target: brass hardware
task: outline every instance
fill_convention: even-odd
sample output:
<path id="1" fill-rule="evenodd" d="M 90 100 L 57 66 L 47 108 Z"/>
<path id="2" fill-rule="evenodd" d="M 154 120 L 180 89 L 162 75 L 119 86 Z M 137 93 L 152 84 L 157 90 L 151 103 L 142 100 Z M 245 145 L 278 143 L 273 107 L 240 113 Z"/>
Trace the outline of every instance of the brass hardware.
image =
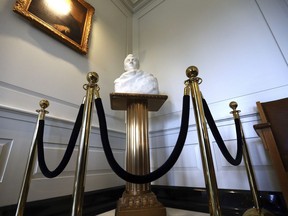
<path id="1" fill-rule="evenodd" d="M 189 80 L 187 80 L 184 82 L 185 86 L 184 91 L 184 95 L 190 95 L 190 84 Z"/>
<path id="2" fill-rule="evenodd" d="M 100 88 L 97 84 L 95 88 L 94 95 L 95 99 L 98 98 L 100 98 L 100 92 L 99 94 Z"/>
<path id="3" fill-rule="evenodd" d="M 84 84 L 83 87 L 84 90 L 87 90 L 89 86 L 94 88 L 94 98 L 97 99 L 95 98 L 100 98 L 100 92 L 99 94 L 100 88 L 97 83 L 99 81 L 99 77 L 97 73 L 95 72 L 91 72 L 89 73 L 88 73 L 86 77 L 89 83 L 88 84 Z"/>
<path id="4" fill-rule="evenodd" d="M 25 170 L 23 179 L 19 196 L 15 216 L 23 216 L 25 207 L 25 204 L 27 200 L 31 179 L 34 162 L 36 155 L 37 144 L 36 142 L 37 134 L 39 126 L 39 120 L 44 120 L 46 114 L 50 113 L 49 112 L 45 110 L 49 105 L 49 101 L 47 100 L 41 100 L 39 104 L 41 108 L 42 109 L 36 110 L 38 113 L 38 117 L 32 140 L 32 142 L 29 153 Z"/>
<path id="5" fill-rule="evenodd" d="M 233 114 L 234 119 L 240 119 L 239 114 L 241 111 L 240 110 L 236 110 L 238 106 L 237 102 L 234 101 L 230 102 L 229 107 L 230 105 L 230 108 L 234 111 L 229 112 L 232 114 Z"/>
<path id="6" fill-rule="evenodd" d="M 249 185 L 252 193 L 254 205 L 256 207 L 248 209 L 244 212 L 243 216 L 273 216 L 273 214 L 266 210 L 262 208 L 261 207 L 260 199 L 254 174 L 248 149 L 244 134 L 244 133 L 240 119 L 239 112 L 240 114 L 240 110 L 236 110 L 238 106 L 237 102 L 233 101 L 229 103 L 229 105 L 232 110 L 234 110 L 229 113 L 233 114 L 234 119 L 239 119 L 240 123 L 240 127 L 242 140 L 243 147 L 242 145 L 243 151 L 243 158 L 249 182 Z"/>
<path id="7" fill-rule="evenodd" d="M 99 79 L 97 72 L 89 72 L 86 77 L 89 84 L 85 84 L 86 94 L 84 101 L 85 101 L 84 106 L 84 111 L 82 123 L 82 128 L 80 142 L 78 152 L 77 165 L 75 173 L 74 185 L 73 196 L 73 200 L 72 211 L 71 216 L 82 216 L 82 210 L 84 195 L 85 183 L 86 169 L 88 152 L 89 144 L 89 138 L 91 127 L 92 111 L 95 93 L 95 88 L 97 88 L 97 83 Z"/>
<path id="8" fill-rule="evenodd" d="M 199 72 L 198 68 L 195 66 L 191 66 L 187 68 L 186 71 L 186 75 L 189 79 L 194 78 L 198 76 Z"/>
<path id="9" fill-rule="evenodd" d="M 95 85 L 99 80 L 99 75 L 95 72 L 89 72 L 86 77 L 86 78 L 90 85 Z"/>
<path id="10" fill-rule="evenodd" d="M 198 137 L 200 149 L 205 182 L 208 194 L 209 202 L 209 211 L 211 216 L 222 216 L 219 201 L 218 189 L 215 172 L 214 167 L 210 145 L 207 127 L 206 124 L 204 111 L 202 101 L 201 93 L 199 89 L 199 85 L 202 81 L 202 79 L 198 77 L 198 68 L 194 66 L 189 66 L 186 71 L 186 74 L 189 79 L 190 89 L 191 89 L 192 101 L 194 109 L 195 119 L 197 127 Z"/>
<path id="11" fill-rule="evenodd" d="M 126 152 L 126 170 L 131 173 L 137 175 L 144 175 L 150 173 L 149 141 L 148 136 L 148 111 L 157 111 L 163 104 L 168 96 L 162 95 L 114 93 L 110 95 L 112 109 L 121 110 L 127 110 L 127 118 L 126 120 L 127 124 L 126 129 L 127 133 Z M 118 216 L 162 216 L 166 216 L 166 209 L 162 204 L 158 202 L 157 198 L 151 190 L 151 183 L 141 184 L 137 184 L 126 182 L 126 188 L 122 196 L 118 201 L 115 215 Z"/>
<path id="12" fill-rule="evenodd" d="M 44 120 L 45 116 L 45 114 L 48 114 L 49 112 L 45 110 L 49 105 L 49 101 L 44 99 L 40 101 L 39 104 L 41 108 L 39 111 L 39 109 L 35 111 L 39 113 L 39 120 Z"/>
<path id="13" fill-rule="evenodd" d="M 199 72 L 198 68 L 195 66 L 191 66 L 187 68 L 186 71 L 186 75 L 189 79 L 190 84 L 193 81 L 198 83 L 199 84 L 203 83 L 202 82 L 202 79 L 198 77 L 197 77 Z"/>

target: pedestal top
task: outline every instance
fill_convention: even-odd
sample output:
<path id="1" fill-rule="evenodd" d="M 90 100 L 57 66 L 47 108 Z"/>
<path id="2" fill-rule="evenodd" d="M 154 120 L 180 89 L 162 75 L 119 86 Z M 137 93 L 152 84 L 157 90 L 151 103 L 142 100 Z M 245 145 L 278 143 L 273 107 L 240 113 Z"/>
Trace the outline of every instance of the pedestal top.
<path id="1" fill-rule="evenodd" d="M 158 111 L 167 99 L 168 97 L 167 95 L 151 94 L 146 94 L 128 93 L 111 93 L 110 96 L 111 105 L 111 109 L 116 110 L 127 110 L 127 106 L 129 102 L 130 103 L 134 101 L 142 101 L 147 103 L 148 105 L 148 111 Z"/>

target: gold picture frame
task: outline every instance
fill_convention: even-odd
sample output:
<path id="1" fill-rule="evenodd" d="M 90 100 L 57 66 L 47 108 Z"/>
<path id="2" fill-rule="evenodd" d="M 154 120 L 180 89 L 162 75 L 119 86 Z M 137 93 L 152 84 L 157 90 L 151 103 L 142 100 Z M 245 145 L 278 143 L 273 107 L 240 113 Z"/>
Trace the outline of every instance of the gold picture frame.
<path id="1" fill-rule="evenodd" d="M 13 11 L 23 16 L 34 24 L 39 28 L 60 41 L 67 45 L 71 48 L 79 52 L 85 56 L 88 52 L 88 42 L 91 29 L 92 18 L 94 14 L 95 9 L 88 3 L 83 0 L 17 0 L 14 6 Z M 60 8 L 61 7 L 51 3 L 63 4 L 65 10 L 59 11 Z"/>

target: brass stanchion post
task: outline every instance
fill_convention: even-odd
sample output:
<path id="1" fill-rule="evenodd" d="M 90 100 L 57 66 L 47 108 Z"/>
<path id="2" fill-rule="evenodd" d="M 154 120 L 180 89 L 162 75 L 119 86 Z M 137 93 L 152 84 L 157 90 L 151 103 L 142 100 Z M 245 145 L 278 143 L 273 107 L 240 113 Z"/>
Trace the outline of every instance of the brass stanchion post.
<path id="1" fill-rule="evenodd" d="M 243 130 L 241 123 L 239 114 L 240 110 L 236 110 L 236 109 L 238 105 L 236 102 L 232 101 L 229 105 L 232 110 L 234 110 L 229 113 L 233 114 L 234 119 L 239 119 L 240 123 L 240 127 L 242 140 L 243 146 L 242 145 L 243 151 L 243 157 L 247 174 L 248 176 L 249 183 L 253 198 L 255 208 L 251 208 L 245 211 L 243 215 L 244 216 L 272 216 L 274 215 L 270 212 L 262 208 L 261 207 L 260 199 L 254 174 L 247 146 Z"/>
<path id="2" fill-rule="evenodd" d="M 204 174 L 205 182 L 208 194 L 209 202 L 209 210 L 211 216 L 221 216 L 221 211 L 219 201 L 218 190 L 215 172 L 214 167 L 213 160 L 211 152 L 209 139 L 208 132 L 206 124 L 204 111 L 202 101 L 201 93 L 199 89 L 199 85 L 202 81 L 202 79 L 198 77 L 198 68 L 194 66 L 189 66 L 186 71 L 186 75 L 190 79 L 186 81 L 190 85 L 191 91 L 192 100 L 197 128 L 199 144 L 200 148 L 202 163 Z"/>
<path id="3" fill-rule="evenodd" d="M 91 127 L 92 110 L 94 98 L 98 95 L 99 88 L 97 84 L 99 78 L 97 72 L 90 72 L 87 74 L 87 78 L 88 84 L 83 85 L 85 90 L 86 90 L 86 94 L 84 107 L 84 111 L 82 123 L 82 128 L 79 148 L 78 151 L 77 167 L 76 167 L 74 184 L 72 212 L 71 216 L 82 216 L 82 209 L 84 196 L 85 182 L 87 159 L 89 143 L 89 138 Z"/>
<path id="4" fill-rule="evenodd" d="M 49 105 L 49 101 L 47 100 L 41 100 L 39 103 L 41 109 L 35 111 L 39 112 L 37 122 L 35 129 L 30 150 L 28 157 L 27 164 L 25 170 L 24 176 L 18 200 L 18 202 L 15 216 L 23 216 L 25 207 L 25 204 L 27 200 L 31 180 L 32 170 L 34 165 L 34 161 L 36 157 L 36 153 L 37 145 L 36 141 L 38 129 L 39 127 L 39 120 L 44 120 L 46 114 L 50 113 L 49 112 L 45 110 Z"/>

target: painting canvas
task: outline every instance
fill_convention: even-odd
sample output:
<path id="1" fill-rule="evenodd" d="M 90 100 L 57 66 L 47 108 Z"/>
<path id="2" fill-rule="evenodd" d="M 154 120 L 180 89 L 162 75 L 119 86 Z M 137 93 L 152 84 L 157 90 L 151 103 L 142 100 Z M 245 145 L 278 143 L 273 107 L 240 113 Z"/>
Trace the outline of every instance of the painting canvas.
<path id="1" fill-rule="evenodd" d="M 14 6 L 14 11 L 20 14 L 29 20 L 38 27 L 48 33 L 52 36 L 61 41 L 72 48 L 83 54 L 87 54 L 88 50 L 88 41 L 91 28 L 92 17 L 94 13 L 94 9 L 91 5 L 86 2 L 82 0 L 17 0 Z"/>

